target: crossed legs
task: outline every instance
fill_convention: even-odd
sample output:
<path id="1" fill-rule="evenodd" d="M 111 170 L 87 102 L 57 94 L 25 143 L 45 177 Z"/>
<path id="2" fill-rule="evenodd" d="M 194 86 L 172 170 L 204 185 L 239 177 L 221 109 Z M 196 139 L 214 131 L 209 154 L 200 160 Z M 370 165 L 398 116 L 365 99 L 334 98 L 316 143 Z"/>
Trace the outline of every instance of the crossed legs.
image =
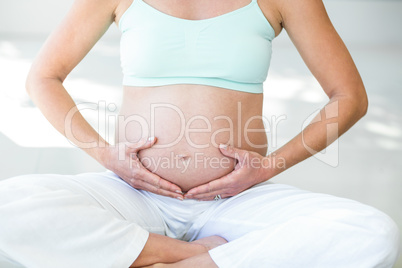
<path id="1" fill-rule="evenodd" d="M 93 192 L 71 180 L 71 176 L 51 175 L 31 175 L 0 182 L 0 252 L 15 264 L 27 267 L 60 267 L 139 267 L 148 265 L 182 267 L 267 267 L 392 267 L 398 252 L 398 231 L 395 224 L 389 217 L 375 209 L 351 200 L 303 191 L 286 185 L 266 184 L 256 186 L 234 197 L 219 201 L 204 213 L 209 217 L 202 222 L 193 222 L 187 233 L 186 242 L 164 236 L 165 223 L 162 217 L 155 214 L 158 209 L 128 187 L 100 173 L 83 175 L 82 179 L 91 177 L 93 182 L 103 186 L 106 193 L 120 202 L 104 201 Z M 177 200 L 171 200 L 172 204 L 179 204 Z"/>

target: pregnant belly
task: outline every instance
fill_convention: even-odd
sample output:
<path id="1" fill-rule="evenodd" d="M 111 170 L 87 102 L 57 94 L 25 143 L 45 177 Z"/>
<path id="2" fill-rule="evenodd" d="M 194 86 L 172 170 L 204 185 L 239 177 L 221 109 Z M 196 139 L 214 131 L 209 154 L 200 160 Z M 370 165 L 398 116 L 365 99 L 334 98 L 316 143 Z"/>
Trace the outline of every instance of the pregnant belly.
<path id="1" fill-rule="evenodd" d="M 220 143 L 233 145 L 238 148 L 249 150 L 265 155 L 267 150 L 267 139 L 261 114 L 262 110 L 262 94 L 254 94 L 200 85 L 173 85 L 151 88 L 127 87 L 124 92 L 123 103 L 120 114 L 124 120 L 120 120 L 117 129 L 116 142 L 135 142 L 143 137 L 154 136 L 158 139 L 153 147 L 138 151 L 138 157 L 142 164 L 149 170 L 169 181 L 178 185 L 184 191 L 221 177 L 229 173 L 233 170 L 236 163 L 235 159 L 222 154 L 218 147 Z"/>

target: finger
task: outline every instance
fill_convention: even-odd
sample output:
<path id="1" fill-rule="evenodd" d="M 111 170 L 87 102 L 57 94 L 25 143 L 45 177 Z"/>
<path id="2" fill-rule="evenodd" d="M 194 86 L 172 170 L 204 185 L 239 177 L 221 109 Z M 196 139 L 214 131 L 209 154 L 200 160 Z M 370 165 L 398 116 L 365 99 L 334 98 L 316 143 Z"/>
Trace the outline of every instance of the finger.
<path id="1" fill-rule="evenodd" d="M 232 196 L 234 196 L 226 192 L 223 192 L 218 190 L 207 194 L 201 194 L 191 197 L 191 199 L 194 199 L 202 201 L 206 201 L 215 200 L 215 199 L 219 194 L 222 199 L 225 198 Z"/>
<path id="2" fill-rule="evenodd" d="M 219 144 L 219 148 L 222 154 L 223 154 L 226 156 L 228 156 L 234 158 L 238 160 L 243 160 L 241 159 L 245 158 L 248 153 L 248 151 L 247 150 L 243 150 L 229 145 L 223 144 Z"/>
<path id="3" fill-rule="evenodd" d="M 141 162 L 137 160 L 138 161 L 135 161 L 137 169 L 133 171 L 135 175 L 131 177 L 135 176 L 134 180 L 141 180 L 153 186 L 153 187 L 163 189 L 163 190 L 182 195 L 183 193 L 181 188 L 175 184 L 172 183 L 168 181 L 153 173 L 146 168 L 145 168 Z"/>
<path id="4" fill-rule="evenodd" d="M 209 182 L 205 184 L 201 185 L 189 190 L 186 195 L 187 196 L 195 196 L 201 194 L 206 194 L 220 190 L 226 188 L 230 185 L 231 181 L 231 177 L 230 175 L 231 173 L 220 178 Z"/>
<path id="5" fill-rule="evenodd" d="M 151 171 L 146 170 L 145 176 L 141 179 L 147 182 L 151 185 L 157 188 L 175 193 L 183 194 L 182 193 L 182 191 L 180 187 L 164 179 L 157 175 L 150 172 Z"/>
<path id="6" fill-rule="evenodd" d="M 209 184 L 205 184 L 196 187 L 190 190 L 185 194 L 185 198 L 193 198 L 193 196 L 203 193 L 208 193 L 210 192 L 210 188 Z"/>
<path id="7" fill-rule="evenodd" d="M 136 183 L 137 188 L 139 188 L 156 194 L 170 197 L 178 199 L 183 200 L 183 196 L 182 194 L 173 192 L 166 190 L 142 180 L 138 180 Z"/>
<path id="8" fill-rule="evenodd" d="M 173 192 L 169 190 L 166 190 L 158 186 L 153 185 L 148 183 L 147 188 L 147 190 L 156 194 L 162 195 L 178 199 L 183 200 L 183 195 L 180 193 Z"/>
<path id="9" fill-rule="evenodd" d="M 156 141 L 156 137 L 150 137 L 146 138 L 143 138 L 132 147 L 129 147 L 135 151 L 133 152 L 138 152 L 138 151 L 152 147 L 155 143 Z"/>
<path id="10" fill-rule="evenodd" d="M 143 166 L 141 162 L 142 169 L 144 173 L 140 179 L 148 183 L 157 189 L 159 188 L 160 189 L 174 193 L 183 194 L 181 188 L 175 184 L 172 183 L 168 181 L 153 173 L 144 167 Z"/>

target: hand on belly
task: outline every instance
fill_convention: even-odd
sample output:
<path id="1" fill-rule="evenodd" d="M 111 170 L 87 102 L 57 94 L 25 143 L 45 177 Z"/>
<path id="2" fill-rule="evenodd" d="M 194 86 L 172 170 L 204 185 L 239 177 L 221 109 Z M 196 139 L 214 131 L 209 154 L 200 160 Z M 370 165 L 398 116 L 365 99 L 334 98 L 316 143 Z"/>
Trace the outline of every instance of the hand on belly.
<path id="1" fill-rule="evenodd" d="M 242 149 L 251 150 L 265 156 L 267 145 L 267 139 L 261 114 L 263 94 L 254 94 L 203 85 L 183 85 L 169 85 L 158 87 L 143 87 L 125 88 L 124 97 L 124 102 L 121 108 L 116 137 L 118 142 L 134 142 L 148 136 L 155 136 L 157 140 L 154 146 L 138 151 L 138 158 L 143 166 L 160 177 L 177 185 L 185 192 L 197 186 L 210 182 L 230 173 L 236 165 L 236 160 L 222 154 L 218 147 L 220 143 L 232 145 Z"/>

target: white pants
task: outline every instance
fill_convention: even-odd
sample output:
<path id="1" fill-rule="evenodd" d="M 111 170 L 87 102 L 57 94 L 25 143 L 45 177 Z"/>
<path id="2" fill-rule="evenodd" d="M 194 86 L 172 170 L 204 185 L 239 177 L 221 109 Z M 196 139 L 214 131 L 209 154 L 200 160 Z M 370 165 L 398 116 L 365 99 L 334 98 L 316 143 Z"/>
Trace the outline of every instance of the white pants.
<path id="1" fill-rule="evenodd" d="M 132 188 L 111 171 L 97 173 L 87 173 L 76 175 L 29 175 L 16 177 L 0 182 L 0 267 L 76 268 L 129 267 L 141 252 L 147 240 L 149 232 L 161 234 L 183 240 L 190 241 L 212 235 L 222 236 L 230 242 L 208 252 L 218 267 L 327 267 L 360 267 L 392 267 L 398 255 L 398 230 L 394 222 L 385 214 L 375 209 L 352 200 L 304 191 L 290 186 L 267 182 L 259 184 L 236 196 L 218 201 L 177 200 Z"/>

